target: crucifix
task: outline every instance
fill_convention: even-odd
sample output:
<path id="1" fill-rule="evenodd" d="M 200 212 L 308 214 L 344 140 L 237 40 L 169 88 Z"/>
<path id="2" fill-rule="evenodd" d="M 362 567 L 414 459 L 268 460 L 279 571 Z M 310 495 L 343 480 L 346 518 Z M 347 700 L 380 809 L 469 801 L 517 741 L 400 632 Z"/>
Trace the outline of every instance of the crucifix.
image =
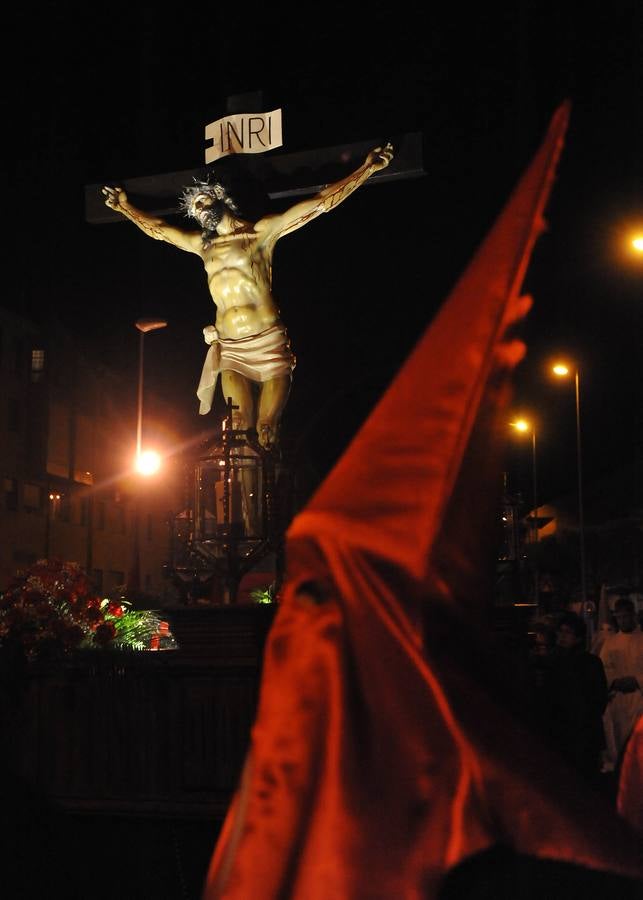
<path id="1" fill-rule="evenodd" d="M 218 379 L 232 411 L 232 429 L 255 435 L 262 453 L 278 447 L 280 418 L 287 401 L 296 360 L 271 290 L 273 248 L 278 240 L 339 205 L 358 188 L 369 182 L 422 176 L 420 135 L 394 135 L 390 141 L 367 141 L 292 154 L 243 155 L 242 165 L 249 178 L 259 181 L 270 199 L 296 198 L 285 212 L 270 213 L 250 222 L 217 168 L 177 172 L 153 177 L 126 179 L 115 185 L 91 185 L 86 188 L 86 218 L 89 223 L 100 224 L 128 219 L 148 236 L 200 257 L 206 272 L 209 290 L 216 308 L 216 321 L 202 330 L 208 349 L 197 393 L 201 415 L 210 412 Z M 235 106 L 261 104 L 261 95 L 228 99 L 228 113 L 235 113 Z M 188 230 L 170 219 L 181 211 L 197 222 L 199 229 Z"/>
<path id="2" fill-rule="evenodd" d="M 418 135 L 406 135 L 394 141 L 366 142 L 289 155 L 244 155 L 243 164 L 249 178 L 260 179 L 269 198 L 300 197 L 284 212 L 264 215 L 250 222 L 219 174 L 186 171 L 147 178 L 125 179 L 117 186 L 89 186 L 86 190 L 86 218 L 95 224 L 126 218 L 150 237 L 201 257 L 216 310 L 215 323 L 203 329 L 204 340 L 209 347 L 197 391 L 202 415 L 211 410 L 219 377 L 225 398 L 231 397 L 235 407 L 234 429 L 255 430 L 264 450 L 277 446 L 280 418 L 287 400 L 296 359 L 271 290 L 273 250 L 277 241 L 322 214 L 331 211 L 368 180 L 407 177 L 422 174 Z M 163 218 L 183 211 L 200 226 L 192 231 Z M 261 103 L 261 94 L 228 99 L 228 113 L 233 112 L 237 103 Z"/>

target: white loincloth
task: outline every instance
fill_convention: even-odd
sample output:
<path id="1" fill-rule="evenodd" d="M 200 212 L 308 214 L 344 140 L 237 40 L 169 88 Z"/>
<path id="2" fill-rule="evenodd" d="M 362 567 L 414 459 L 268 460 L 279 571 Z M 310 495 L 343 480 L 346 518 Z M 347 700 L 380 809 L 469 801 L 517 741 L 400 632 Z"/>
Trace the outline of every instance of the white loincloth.
<path id="1" fill-rule="evenodd" d="M 295 357 L 291 350 L 286 330 L 282 324 L 276 324 L 268 329 L 258 334 L 235 340 L 219 338 L 213 326 L 204 327 L 204 337 L 210 347 L 207 353 L 200 380 L 196 393 L 200 401 L 199 413 L 203 415 L 208 413 L 212 406 L 218 376 L 221 371 L 229 370 L 237 372 L 252 381 L 261 383 L 282 375 L 290 375 L 295 366 Z"/>

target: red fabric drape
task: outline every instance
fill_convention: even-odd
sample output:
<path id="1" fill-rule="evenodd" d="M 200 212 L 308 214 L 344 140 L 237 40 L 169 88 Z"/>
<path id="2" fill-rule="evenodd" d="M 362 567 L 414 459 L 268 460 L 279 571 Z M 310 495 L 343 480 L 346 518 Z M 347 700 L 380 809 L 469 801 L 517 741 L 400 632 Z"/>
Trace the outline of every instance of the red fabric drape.
<path id="1" fill-rule="evenodd" d="M 617 808 L 621 816 L 625 819 L 643 836 L 643 716 L 640 716 L 628 740 L 624 750 L 622 764 L 620 769 L 617 798 Z"/>
<path id="2" fill-rule="evenodd" d="M 507 402 L 509 377 L 525 348 L 510 333 L 530 305 L 519 292 L 554 179 L 570 112 L 566 103 L 556 111 L 542 145 L 483 244 L 421 340 L 333 471 L 287 532 L 287 573 L 282 600 L 267 642 L 258 710 L 241 782 L 213 854 L 203 899 L 408 900 L 437 898 L 444 874 L 476 852 L 500 843 L 522 853 L 637 877 L 643 874 L 637 837 L 617 815 L 601 810 L 521 721 L 507 688 L 512 679 L 512 664 L 494 644 L 487 617 L 489 575 L 493 573 L 497 486 L 500 480 L 499 418 Z"/>

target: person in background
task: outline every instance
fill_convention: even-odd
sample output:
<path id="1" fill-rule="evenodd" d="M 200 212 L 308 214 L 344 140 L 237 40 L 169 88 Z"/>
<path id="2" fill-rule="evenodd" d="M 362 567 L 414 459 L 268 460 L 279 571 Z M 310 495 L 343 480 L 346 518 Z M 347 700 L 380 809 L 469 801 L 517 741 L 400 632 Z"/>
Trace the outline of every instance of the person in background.
<path id="1" fill-rule="evenodd" d="M 606 772 L 618 772 L 623 749 L 639 718 L 643 713 L 643 633 L 638 624 L 634 602 L 628 597 L 619 597 L 614 604 L 614 616 L 618 629 L 616 633 L 608 634 L 600 649 L 599 657 L 604 667 L 609 689 L 609 700 L 603 719 L 606 741 L 603 768 Z"/>
<path id="2" fill-rule="evenodd" d="M 603 666 L 599 658 L 585 649 L 587 626 L 582 617 L 570 610 L 559 616 L 556 632 L 556 645 L 551 662 L 547 695 L 550 702 L 549 719 L 549 737 L 567 761 L 591 784 L 598 786 L 601 767 L 601 753 L 604 747 L 603 715 L 608 699 L 607 682 Z"/>
<path id="3" fill-rule="evenodd" d="M 542 732 L 546 732 L 548 727 L 548 721 L 551 705 L 551 678 L 552 660 L 556 645 L 556 629 L 553 617 L 549 616 L 538 620 L 533 623 L 532 641 L 529 652 L 527 669 L 528 677 L 528 687 L 527 702 L 535 727 Z"/>
<path id="4" fill-rule="evenodd" d="M 610 634 L 614 634 L 618 631 L 616 620 L 612 613 L 610 614 L 608 619 L 601 623 L 595 633 L 591 643 L 591 652 L 598 656 L 605 640 Z"/>

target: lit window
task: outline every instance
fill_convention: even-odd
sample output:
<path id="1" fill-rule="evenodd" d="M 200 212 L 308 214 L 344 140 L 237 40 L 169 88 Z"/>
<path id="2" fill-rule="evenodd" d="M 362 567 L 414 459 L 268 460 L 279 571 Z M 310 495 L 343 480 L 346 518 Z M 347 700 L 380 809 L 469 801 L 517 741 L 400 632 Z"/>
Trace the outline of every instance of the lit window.
<path id="1" fill-rule="evenodd" d="M 45 351 L 40 349 L 33 349 L 31 353 L 31 382 L 35 383 L 41 380 L 43 376 L 45 363 Z"/>
<path id="2" fill-rule="evenodd" d="M 49 517 L 52 519 L 58 519 L 60 515 L 60 508 L 62 496 L 61 494 L 54 490 L 48 494 L 49 506 Z"/>

